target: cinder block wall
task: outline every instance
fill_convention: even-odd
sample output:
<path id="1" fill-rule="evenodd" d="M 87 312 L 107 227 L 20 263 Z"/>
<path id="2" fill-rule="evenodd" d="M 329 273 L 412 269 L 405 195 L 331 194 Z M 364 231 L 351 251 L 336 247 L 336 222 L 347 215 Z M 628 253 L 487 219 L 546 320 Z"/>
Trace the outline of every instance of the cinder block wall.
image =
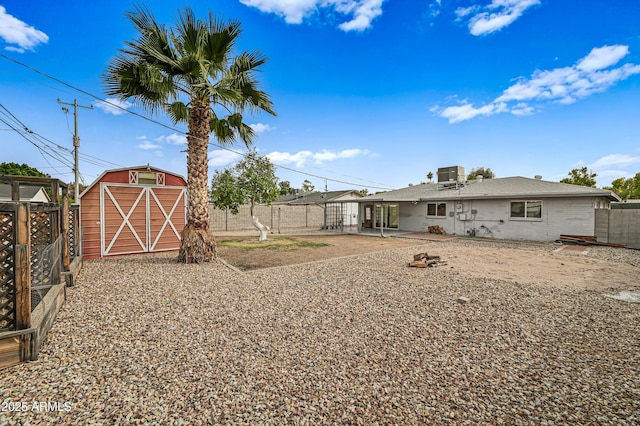
<path id="1" fill-rule="evenodd" d="M 599 242 L 622 243 L 632 247 L 640 247 L 640 209 L 598 209 L 596 212 L 596 236 Z"/>
<path id="2" fill-rule="evenodd" d="M 255 207 L 255 214 L 262 223 L 268 226 L 275 232 L 279 230 L 296 229 L 321 229 L 324 224 L 324 210 L 323 206 L 315 205 L 272 205 L 270 206 L 260 205 Z M 250 206 L 244 205 L 239 207 L 239 214 L 233 215 L 230 210 L 221 210 L 210 204 L 210 223 L 213 231 L 243 231 L 255 229 L 252 224 L 250 213 Z"/>

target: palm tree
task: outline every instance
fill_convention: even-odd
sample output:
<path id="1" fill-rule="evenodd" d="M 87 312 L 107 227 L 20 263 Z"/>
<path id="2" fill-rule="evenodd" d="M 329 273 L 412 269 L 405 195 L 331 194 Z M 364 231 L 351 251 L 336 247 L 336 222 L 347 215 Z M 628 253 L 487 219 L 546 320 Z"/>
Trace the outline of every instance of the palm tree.
<path id="1" fill-rule="evenodd" d="M 191 9 L 187 7 L 180 11 L 174 28 L 159 24 L 146 6 L 135 6 L 134 10 L 126 13 L 139 33 L 139 39 L 126 42 L 126 47 L 110 61 L 103 79 L 107 94 L 132 101 L 151 113 L 165 111 L 174 123 L 187 123 L 187 170 L 188 192 L 187 224 L 182 232 L 178 260 L 185 263 L 200 263 L 216 258 L 215 241 L 209 225 L 208 182 L 208 146 L 211 133 L 221 145 L 228 145 L 239 139 L 249 148 L 256 133 L 242 120 L 244 111 L 256 112 L 263 111 L 275 115 L 272 102 L 267 94 L 259 89 L 255 74 L 267 59 L 258 52 L 244 52 L 234 57 L 233 49 L 241 30 L 238 21 L 221 22 L 210 11 L 208 20 L 198 20 Z"/>

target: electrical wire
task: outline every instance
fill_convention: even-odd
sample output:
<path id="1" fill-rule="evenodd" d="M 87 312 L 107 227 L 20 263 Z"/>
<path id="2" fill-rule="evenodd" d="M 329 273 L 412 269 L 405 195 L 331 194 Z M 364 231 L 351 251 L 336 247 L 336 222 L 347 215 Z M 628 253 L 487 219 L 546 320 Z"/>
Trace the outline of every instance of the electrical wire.
<path id="1" fill-rule="evenodd" d="M 139 113 L 132 111 L 110 102 L 89 92 L 74 86 L 68 83 L 12 58 L 0 53 L 0 57 L 12 62 L 46 78 L 50 79 L 56 82 L 83 94 L 93 99 L 145 120 L 183 135 L 187 135 L 187 132 L 161 122 Z M 363 185 L 351 182 L 325 177 L 318 175 L 293 169 L 282 165 L 274 164 L 274 167 L 311 177 L 322 179 L 328 181 L 350 185 L 361 187 L 367 187 L 377 189 L 389 190 L 395 188 L 388 186 L 380 187 L 368 185 Z M 224 150 L 240 155 L 245 155 L 243 153 L 215 143 L 208 141 L 209 144 Z M 366 181 L 358 178 L 352 177 L 354 179 Z M 377 183 L 380 186 L 385 184 Z"/>
<path id="2" fill-rule="evenodd" d="M 31 130 L 19 119 L 0 102 L 0 106 L 6 113 L 0 112 L 5 115 L 9 115 L 22 129 L 30 135 L 40 140 L 40 143 L 52 151 L 59 150 L 65 151 L 68 154 L 73 154 L 73 150 L 69 148 L 60 145 L 43 136 L 38 133 Z M 124 167 L 124 166 L 86 154 L 80 152 L 79 156 L 84 162 L 101 167 L 111 166 Z M 5 130 L 16 130 L 15 128 Z"/>

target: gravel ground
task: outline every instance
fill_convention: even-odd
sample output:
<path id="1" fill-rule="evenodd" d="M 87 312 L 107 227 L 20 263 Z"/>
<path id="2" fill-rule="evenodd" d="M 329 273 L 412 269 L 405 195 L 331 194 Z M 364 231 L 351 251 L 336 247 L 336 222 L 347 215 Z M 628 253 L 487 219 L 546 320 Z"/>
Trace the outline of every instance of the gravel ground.
<path id="1" fill-rule="evenodd" d="M 401 248 L 383 252 L 239 274 L 221 264 L 183 265 L 173 263 L 171 255 L 133 256 L 86 262 L 76 287 L 69 289 L 68 299 L 48 337 L 38 361 L 2 370 L 0 424 L 366 424 L 512 424 L 640 424 L 640 305 L 602 297 L 602 292 L 571 290 L 483 278 L 472 278 L 446 268 L 422 269 L 406 267 L 417 248 Z M 640 266 L 638 251 L 596 247 L 588 256 Z M 638 275 L 628 278 L 631 288 L 638 288 Z M 538 250 L 553 252 L 554 245 L 538 245 Z M 453 242 L 462 250 L 473 241 Z M 26 411 L 6 412 L 17 405 Z M 460 295 L 470 300 L 460 304 Z"/>

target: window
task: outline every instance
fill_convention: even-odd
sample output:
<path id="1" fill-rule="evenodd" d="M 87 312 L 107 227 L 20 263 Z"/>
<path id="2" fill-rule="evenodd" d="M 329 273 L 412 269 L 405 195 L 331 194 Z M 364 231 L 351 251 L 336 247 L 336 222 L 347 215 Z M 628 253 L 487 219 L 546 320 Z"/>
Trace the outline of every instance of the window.
<path id="1" fill-rule="evenodd" d="M 165 173 L 157 172 L 145 171 L 140 171 L 130 170 L 129 173 L 129 184 L 152 185 L 156 185 L 165 186 Z"/>
<path id="2" fill-rule="evenodd" d="M 156 173 L 150 172 L 139 172 L 138 175 L 138 184 L 150 184 L 154 185 L 157 184 L 157 177 Z"/>
<path id="3" fill-rule="evenodd" d="M 510 217 L 517 219 L 542 219 L 542 201 L 537 200 L 535 201 L 515 201 L 511 202 L 510 207 Z"/>
<path id="4" fill-rule="evenodd" d="M 444 217 L 446 216 L 446 203 L 427 203 L 427 216 Z"/>

